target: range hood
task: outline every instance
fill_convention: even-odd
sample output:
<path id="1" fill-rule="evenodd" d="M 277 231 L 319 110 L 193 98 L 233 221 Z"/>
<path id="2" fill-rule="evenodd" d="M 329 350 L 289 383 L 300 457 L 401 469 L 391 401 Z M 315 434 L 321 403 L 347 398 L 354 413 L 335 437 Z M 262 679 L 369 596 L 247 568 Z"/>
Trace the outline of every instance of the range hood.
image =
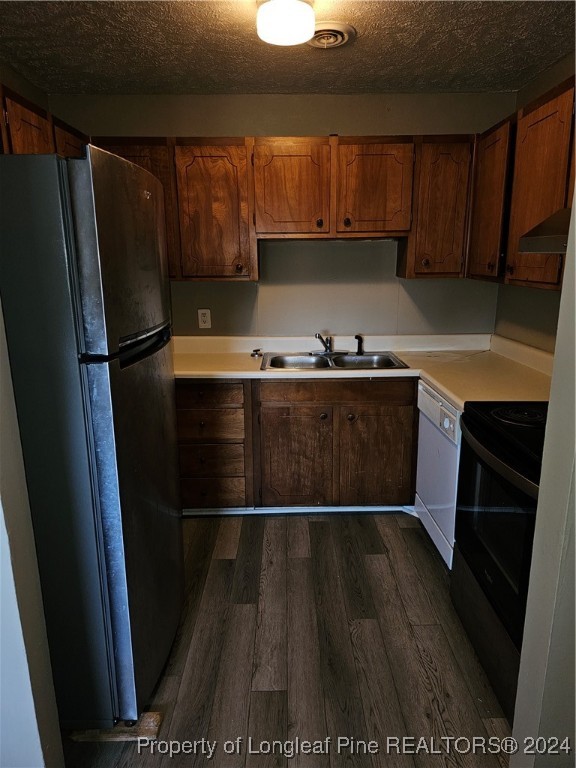
<path id="1" fill-rule="evenodd" d="M 524 253 L 566 253 L 569 227 L 572 209 L 570 208 L 564 208 L 553 214 L 521 237 L 519 241 L 519 252 Z"/>

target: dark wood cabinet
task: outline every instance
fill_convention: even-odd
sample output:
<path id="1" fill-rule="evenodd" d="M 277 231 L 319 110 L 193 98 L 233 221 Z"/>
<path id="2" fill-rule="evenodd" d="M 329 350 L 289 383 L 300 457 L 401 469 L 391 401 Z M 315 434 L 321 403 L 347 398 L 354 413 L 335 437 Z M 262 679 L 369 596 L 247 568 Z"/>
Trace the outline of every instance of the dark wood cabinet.
<path id="1" fill-rule="evenodd" d="M 256 503 L 265 506 L 372 505 L 399 505 L 412 503 L 414 498 L 416 430 L 417 424 L 416 395 L 416 379 L 396 379 L 329 381 L 262 381 L 254 384 L 254 412 L 257 416 L 255 435 L 255 452 L 256 460 L 255 495 Z"/>
<path id="2" fill-rule="evenodd" d="M 412 230 L 404 242 L 399 244 L 397 273 L 399 277 L 458 277 L 463 275 L 464 253 L 471 156 L 471 143 L 469 137 L 459 137 L 453 140 L 435 139 L 425 139 L 420 143 L 416 143 L 416 152 Z"/>
<path id="3" fill-rule="evenodd" d="M 255 211 L 255 226 L 257 234 L 316 233 L 327 233 L 330 228 L 330 181 L 331 149 L 328 137 L 315 139 L 301 138 L 255 138 L 253 150 Z"/>
<path id="4" fill-rule="evenodd" d="M 146 137 L 133 138 L 125 137 L 94 137 L 92 141 L 96 145 L 133 163 L 147 170 L 159 179 L 163 186 L 164 190 L 167 254 L 169 277 L 174 278 L 181 277 L 180 252 L 180 238 L 175 175 L 173 157 L 173 148 L 168 140 L 164 138 Z"/>
<path id="5" fill-rule="evenodd" d="M 411 228 L 412 196 L 412 184 L 414 168 L 414 146 L 411 140 L 401 144 L 397 139 L 388 143 L 378 140 L 339 138 L 337 149 L 336 193 L 337 199 L 336 228 L 338 233 L 380 233 L 405 231 Z"/>
<path id="6" fill-rule="evenodd" d="M 86 146 L 89 141 L 88 137 L 60 120 L 54 117 L 53 122 L 55 152 L 64 157 L 84 157 Z"/>
<path id="7" fill-rule="evenodd" d="M 519 115 L 517 133 L 505 280 L 508 283 L 556 289 L 560 287 L 562 278 L 563 258 L 562 254 L 523 254 L 517 251 L 520 237 L 567 204 L 567 190 L 570 172 L 569 164 L 571 141 L 573 130 L 574 85 L 542 103 L 536 103 L 524 109 Z"/>
<path id="8" fill-rule="evenodd" d="M 7 89 L 3 89 L 3 106 L 5 122 L 6 151 L 15 154 L 48 154 L 54 152 L 54 142 L 50 115 L 44 110 Z"/>
<path id="9" fill-rule="evenodd" d="M 238 381 L 224 382 L 212 382 L 204 380 L 176 379 L 176 404 L 181 500 L 184 508 L 225 508 L 250 506 L 252 502 L 252 467 L 250 415 L 251 402 L 249 384 Z"/>
<path id="10" fill-rule="evenodd" d="M 247 152 L 244 139 L 232 140 L 213 140 L 209 143 L 179 140 L 175 150 L 181 242 L 181 277 L 212 278 L 257 279 L 256 245 L 253 230 L 249 226 Z"/>
<path id="11" fill-rule="evenodd" d="M 475 149 L 473 191 L 472 189 L 470 232 L 466 276 L 492 280 L 500 279 L 504 271 L 505 253 L 505 243 L 507 232 L 506 220 L 512 150 L 512 122 L 508 120 L 476 138 Z"/>

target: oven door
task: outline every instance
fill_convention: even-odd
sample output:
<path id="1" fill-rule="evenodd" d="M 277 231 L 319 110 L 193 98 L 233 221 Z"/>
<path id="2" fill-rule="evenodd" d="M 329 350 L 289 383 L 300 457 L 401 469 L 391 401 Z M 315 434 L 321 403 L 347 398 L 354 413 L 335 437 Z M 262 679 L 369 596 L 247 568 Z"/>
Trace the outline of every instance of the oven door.
<path id="1" fill-rule="evenodd" d="M 520 475 L 494 454 L 464 416 L 462 420 L 462 441 L 458 485 L 455 538 L 460 551 L 517 648 L 521 648 L 533 541 L 538 487 Z"/>

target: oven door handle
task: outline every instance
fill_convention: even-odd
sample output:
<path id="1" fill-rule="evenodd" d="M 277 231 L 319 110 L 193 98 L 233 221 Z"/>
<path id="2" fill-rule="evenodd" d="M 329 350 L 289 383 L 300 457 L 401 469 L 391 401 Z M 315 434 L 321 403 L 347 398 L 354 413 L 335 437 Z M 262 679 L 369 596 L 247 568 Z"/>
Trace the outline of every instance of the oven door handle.
<path id="1" fill-rule="evenodd" d="M 478 457 L 482 460 L 499 475 L 509 482 L 515 487 L 534 499 L 538 499 L 539 486 L 526 478 L 519 473 L 489 451 L 476 439 L 467 427 L 463 420 L 461 420 L 461 431 L 464 438 Z"/>

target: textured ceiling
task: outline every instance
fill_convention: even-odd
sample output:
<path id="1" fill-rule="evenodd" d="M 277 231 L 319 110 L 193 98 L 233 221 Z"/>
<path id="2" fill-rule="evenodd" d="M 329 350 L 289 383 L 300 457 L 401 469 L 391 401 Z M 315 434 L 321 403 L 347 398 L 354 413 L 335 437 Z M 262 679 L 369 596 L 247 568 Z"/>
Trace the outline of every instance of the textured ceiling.
<path id="1" fill-rule="evenodd" d="M 513 0 L 481 2 L 475 0 L 447 1 L 314 0 L 317 20 L 338 20 L 356 27 L 358 39 L 342 48 L 324 51 L 303 45 L 285 49 L 262 43 L 255 34 L 256 0 L 197 0 L 118 2 L 0 2 L 0 59 L 49 94 L 185 94 L 288 93 L 343 93 L 515 91 L 574 49 L 574 2 Z"/>

